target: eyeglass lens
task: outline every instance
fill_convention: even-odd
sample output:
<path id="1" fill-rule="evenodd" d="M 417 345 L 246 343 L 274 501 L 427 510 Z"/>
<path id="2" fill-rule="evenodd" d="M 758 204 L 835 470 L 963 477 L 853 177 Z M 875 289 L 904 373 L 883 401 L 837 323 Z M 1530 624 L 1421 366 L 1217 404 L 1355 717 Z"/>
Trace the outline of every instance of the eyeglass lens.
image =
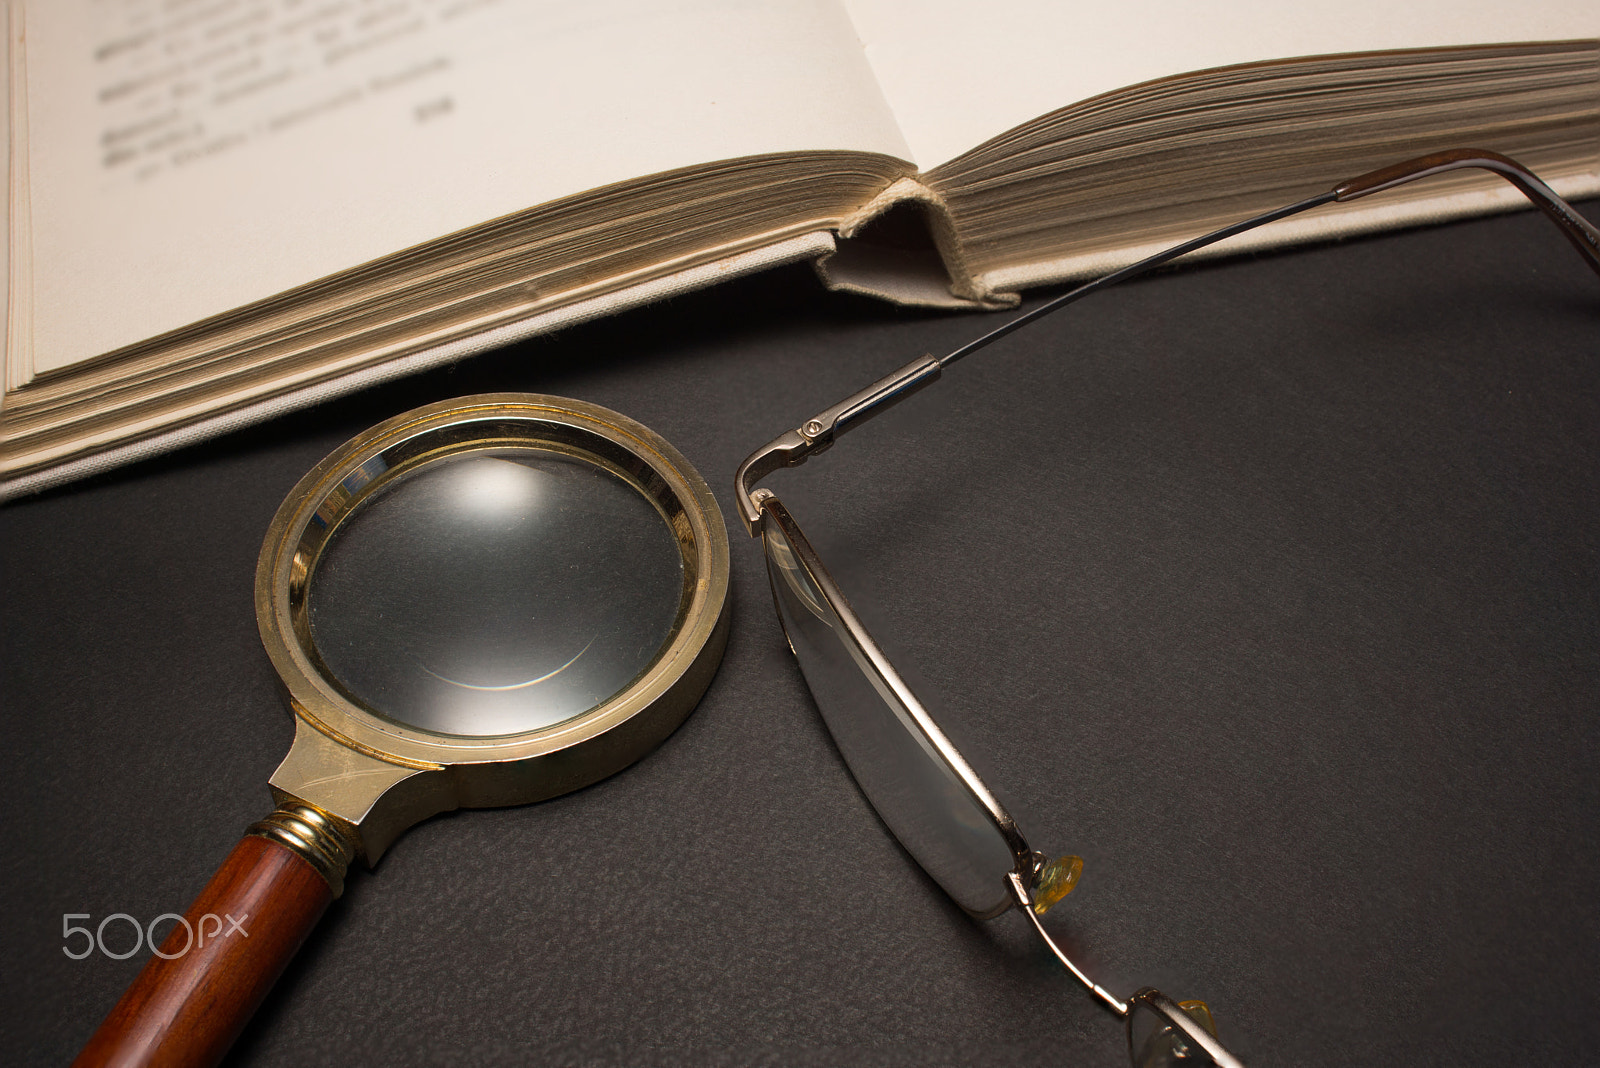
<path id="1" fill-rule="evenodd" d="M 889 828 L 923 868 L 963 907 L 979 915 L 996 911 L 1008 901 L 1005 878 L 1016 862 L 1006 840 L 879 675 L 866 661 L 780 531 L 768 523 L 764 537 L 769 574 L 783 625 L 819 711 L 860 787 Z"/>
<path id="2" fill-rule="evenodd" d="M 544 449 L 520 447 L 477 451 L 434 460 L 395 478 L 359 503 L 328 540 L 310 579 L 306 600 L 313 644 L 333 682 L 366 707 L 404 725 L 452 735 L 483 736 L 518 733 L 552 726 L 595 708 L 628 687 L 652 663 L 674 634 L 684 600 L 684 568 L 678 541 L 657 507 L 625 479 L 597 464 Z"/>

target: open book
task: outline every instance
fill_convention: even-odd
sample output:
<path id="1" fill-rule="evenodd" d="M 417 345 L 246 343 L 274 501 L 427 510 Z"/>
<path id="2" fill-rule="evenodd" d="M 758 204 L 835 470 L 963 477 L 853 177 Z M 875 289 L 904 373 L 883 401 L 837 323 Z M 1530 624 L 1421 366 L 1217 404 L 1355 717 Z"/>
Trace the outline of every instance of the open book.
<path id="1" fill-rule="evenodd" d="M 27 491 L 489 346 L 779 262 L 811 257 L 829 284 L 917 304 L 1002 306 L 1022 287 L 1097 273 L 1220 222 L 1289 202 L 1382 163 L 1466 144 L 1515 155 L 1569 198 L 1600 192 L 1600 7 L 1588 0 L 1463 5 L 1453 0 L 1291 6 L 1260 0 L 973 4 L 847 0 L 9 0 L 7 68 L 10 182 L 3 467 L 7 493 Z M 1242 239 L 1257 246 L 1496 209 L 1519 199 L 1494 177 L 1462 175 L 1266 228 Z"/>

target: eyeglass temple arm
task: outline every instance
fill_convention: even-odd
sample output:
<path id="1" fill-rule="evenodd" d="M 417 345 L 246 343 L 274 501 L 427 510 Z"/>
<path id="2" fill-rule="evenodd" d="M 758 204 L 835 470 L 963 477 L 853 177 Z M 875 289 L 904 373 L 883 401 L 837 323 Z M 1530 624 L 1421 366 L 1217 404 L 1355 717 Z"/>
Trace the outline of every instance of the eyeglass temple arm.
<path id="1" fill-rule="evenodd" d="M 1457 149 L 1438 153 L 1373 171 L 1342 183 L 1333 190 L 1336 201 L 1346 202 L 1387 190 L 1414 180 L 1458 169 L 1483 169 L 1499 175 L 1519 190 L 1542 212 L 1556 224 L 1594 272 L 1600 276 L 1600 229 L 1583 217 L 1533 173 L 1513 159 L 1488 150 Z"/>
<path id="2" fill-rule="evenodd" d="M 1382 168 L 1343 182 L 1327 192 L 1202 235 L 1075 288 L 1023 314 L 941 358 L 922 357 L 806 421 L 802 426 L 773 440 L 746 460 L 736 474 L 737 503 L 746 529 L 754 537 L 761 531 L 761 512 L 755 482 L 781 467 L 795 467 L 831 446 L 837 436 L 885 410 L 936 380 L 943 368 L 1038 319 L 1099 290 L 1140 275 L 1191 252 L 1252 229 L 1328 203 L 1348 202 L 1423 178 L 1459 169 L 1485 169 L 1509 181 L 1558 226 L 1591 268 L 1600 276 L 1600 230 L 1583 218 L 1539 178 L 1516 161 L 1492 151 L 1468 148 L 1443 151 Z"/>

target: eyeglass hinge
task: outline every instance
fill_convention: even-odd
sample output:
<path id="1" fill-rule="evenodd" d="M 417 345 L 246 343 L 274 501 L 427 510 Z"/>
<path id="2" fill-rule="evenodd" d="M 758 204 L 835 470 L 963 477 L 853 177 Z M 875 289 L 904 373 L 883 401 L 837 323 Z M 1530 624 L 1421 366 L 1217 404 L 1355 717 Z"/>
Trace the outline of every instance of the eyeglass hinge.
<path id="1" fill-rule="evenodd" d="M 938 379 L 942 369 L 939 360 L 930 355 L 924 355 L 806 421 L 799 429 L 799 433 L 819 451 L 829 447 L 837 437 L 870 417 L 880 413 Z"/>
<path id="2" fill-rule="evenodd" d="M 760 501 L 752 484 L 773 471 L 783 467 L 794 467 L 831 447 L 837 437 L 869 418 L 885 410 L 939 378 L 942 368 L 940 361 L 931 355 L 924 355 L 802 423 L 800 427 L 773 440 L 746 459 L 736 474 L 736 499 L 744 525 L 753 538 L 761 531 Z"/>

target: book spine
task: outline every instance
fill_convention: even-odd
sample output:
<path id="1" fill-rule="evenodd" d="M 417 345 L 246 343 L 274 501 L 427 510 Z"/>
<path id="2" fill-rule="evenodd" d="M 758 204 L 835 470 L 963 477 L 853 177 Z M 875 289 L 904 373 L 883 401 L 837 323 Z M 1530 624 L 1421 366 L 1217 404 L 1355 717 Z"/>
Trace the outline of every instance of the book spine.
<path id="1" fill-rule="evenodd" d="M 817 273 L 830 289 L 872 296 L 906 306 L 977 309 L 995 309 L 1016 306 L 1018 295 L 994 291 L 970 269 L 945 200 L 938 192 L 914 178 L 900 178 L 846 218 L 837 226 L 838 244 L 835 251 L 816 260 Z"/>

